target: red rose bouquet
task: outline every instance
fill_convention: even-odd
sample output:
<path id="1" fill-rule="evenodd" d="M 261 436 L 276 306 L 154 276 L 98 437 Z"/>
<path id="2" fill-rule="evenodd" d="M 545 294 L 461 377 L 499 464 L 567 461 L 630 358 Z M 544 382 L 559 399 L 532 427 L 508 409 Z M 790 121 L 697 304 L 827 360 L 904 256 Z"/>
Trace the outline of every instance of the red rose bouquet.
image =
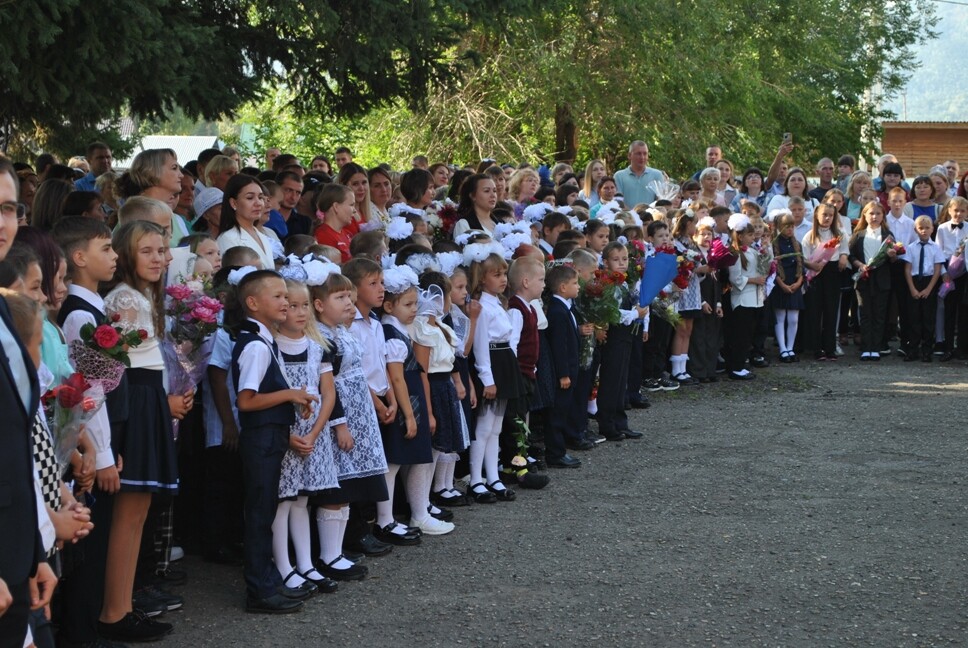
<path id="1" fill-rule="evenodd" d="M 716 270 L 726 269 L 732 266 L 738 259 L 738 255 L 733 254 L 729 247 L 723 244 L 719 238 L 713 240 L 707 256 L 707 264 L 712 268 Z"/>
<path id="2" fill-rule="evenodd" d="M 439 234 L 438 238 L 448 240 L 452 238 L 455 225 L 460 219 L 455 205 L 448 201 L 442 205 L 436 214 L 440 221 L 440 226 L 435 232 Z"/>
<path id="3" fill-rule="evenodd" d="M 827 263 L 837 254 L 841 241 L 840 237 L 834 237 L 816 248 L 814 252 L 808 260 L 810 263 Z M 807 282 L 811 281 L 818 273 L 808 268 L 805 274 Z"/>
<path id="4" fill-rule="evenodd" d="M 626 281 L 630 289 L 634 288 L 641 278 L 646 264 L 646 250 L 644 242 L 640 240 L 630 240 L 626 246 L 628 250 L 629 258 L 628 270 L 626 274 Z"/>
<path id="5" fill-rule="evenodd" d="M 600 269 L 595 271 L 594 277 L 582 285 L 579 297 L 581 310 L 586 319 L 599 328 L 604 328 L 611 324 L 617 324 L 620 320 L 619 305 L 621 301 L 621 291 L 624 286 L 626 279 L 625 273 L 615 272 Z"/>
<path id="6" fill-rule="evenodd" d="M 893 249 L 896 254 L 904 254 L 906 251 L 903 244 L 895 242 L 893 238 L 888 236 L 882 243 L 875 255 L 868 262 L 863 270 L 856 271 L 852 276 L 856 288 L 857 284 L 861 281 L 865 281 L 869 279 L 870 271 L 879 267 L 888 261 L 889 257 L 888 252 Z"/>
<path id="7" fill-rule="evenodd" d="M 694 273 L 696 265 L 696 260 L 699 256 L 697 252 L 688 249 L 677 255 L 677 275 L 672 281 L 675 286 L 681 290 L 688 288 L 691 279 Z"/>
<path id="8" fill-rule="evenodd" d="M 104 394 L 110 393 L 118 386 L 126 368 L 131 366 L 127 349 L 140 345 L 147 336 L 147 332 L 142 329 L 126 332 L 116 324 L 120 321 L 120 315 L 115 314 L 108 322 L 99 325 L 85 324 L 80 329 L 81 340 L 72 341 L 68 350 L 76 370 L 88 382 L 101 388 Z"/>
<path id="9" fill-rule="evenodd" d="M 64 379 L 61 385 L 54 387 L 43 395 L 41 399 L 51 431 L 54 444 L 54 450 L 60 473 L 64 471 L 78 445 L 78 439 L 84 424 L 92 418 L 105 400 L 105 392 L 101 385 L 89 383 L 82 373 L 74 373 Z"/>

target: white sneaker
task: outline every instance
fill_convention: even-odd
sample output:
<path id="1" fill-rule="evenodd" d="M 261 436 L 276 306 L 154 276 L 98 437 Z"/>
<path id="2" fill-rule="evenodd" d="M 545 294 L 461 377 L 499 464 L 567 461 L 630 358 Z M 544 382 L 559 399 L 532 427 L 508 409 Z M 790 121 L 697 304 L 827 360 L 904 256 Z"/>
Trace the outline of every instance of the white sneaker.
<path id="1" fill-rule="evenodd" d="M 184 558 L 185 554 L 183 548 L 179 546 L 173 546 L 171 550 L 170 561 L 175 562 L 180 560 Z"/>
<path id="2" fill-rule="evenodd" d="M 841 345 L 837 342 L 835 349 L 835 355 L 839 357 L 840 357 L 844 355 L 844 351 L 842 350 Z"/>
<path id="3" fill-rule="evenodd" d="M 409 526 L 418 528 L 426 535 L 444 535 L 450 533 L 455 529 L 455 524 L 448 522 L 444 522 L 429 516 L 421 522 L 411 518 Z"/>

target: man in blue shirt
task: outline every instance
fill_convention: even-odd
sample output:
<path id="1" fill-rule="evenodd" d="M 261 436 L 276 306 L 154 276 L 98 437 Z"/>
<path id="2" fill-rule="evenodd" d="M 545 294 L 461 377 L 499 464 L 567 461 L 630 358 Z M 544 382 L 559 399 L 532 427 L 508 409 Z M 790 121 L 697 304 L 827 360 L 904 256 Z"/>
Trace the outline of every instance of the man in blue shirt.
<path id="1" fill-rule="evenodd" d="M 641 203 L 649 204 L 656 200 L 656 193 L 652 186 L 654 182 L 662 183 L 665 179 L 665 174 L 660 170 L 648 167 L 649 155 L 648 145 L 642 141 L 638 140 L 631 143 L 628 154 L 629 166 L 615 173 L 614 178 L 618 189 L 621 194 L 626 207 L 630 209 Z"/>
<path id="2" fill-rule="evenodd" d="M 76 191 L 96 191 L 96 187 L 95 183 L 97 178 L 112 169 L 112 163 L 113 159 L 112 152 L 109 146 L 103 142 L 95 141 L 88 145 L 86 153 L 86 159 L 90 168 L 90 172 L 76 181 L 74 187 Z"/>

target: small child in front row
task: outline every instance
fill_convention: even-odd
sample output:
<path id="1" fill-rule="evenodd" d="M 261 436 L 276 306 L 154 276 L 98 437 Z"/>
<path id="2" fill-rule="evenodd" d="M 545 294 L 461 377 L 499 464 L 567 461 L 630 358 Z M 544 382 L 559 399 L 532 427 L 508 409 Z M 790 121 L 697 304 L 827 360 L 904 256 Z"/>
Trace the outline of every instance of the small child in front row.
<path id="1" fill-rule="evenodd" d="M 722 294 L 716 270 L 710 269 L 700 281 L 700 313 L 694 320 L 689 347 L 690 351 L 687 368 L 690 374 L 702 383 L 717 382 L 716 368 L 720 337 L 721 323 L 723 315 L 721 299 Z M 706 217 L 698 220 L 693 240 L 704 260 L 708 259 L 709 251 L 715 236 L 716 222 L 712 217 Z"/>
<path id="2" fill-rule="evenodd" d="M 551 267 L 547 274 L 547 306 L 548 332 L 556 388 L 555 400 L 545 432 L 546 462 L 551 467 L 580 467 L 582 462 L 566 453 L 565 438 L 576 436 L 581 431 L 573 429 L 576 422 L 570 420 L 569 413 L 575 394 L 579 371 L 579 354 L 580 336 L 578 322 L 574 310 L 574 300 L 579 296 L 578 272 L 571 265 L 558 264 Z"/>
<path id="3" fill-rule="evenodd" d="M 452 288 L 450 280 L 442 272 L 428 271 L 421 275 L 417 315 L 410 328 L 415 358 L 425 370 L 429 386 L 431 407 L 435 417 L 436 429 L 432 439 L 435 471 L 432 493 L 439 504 L 467 505 L 464 495 L 454 488 L 454 471 L 458 457 L 470 444 L 469 432 L 461 401 L 467 392 L 464 382 L 455 364 L 460 339 L 452 328 L 443 322 L 444 314 L 451 310 L 450 295 Z"/>
<path id="4" fill-rule="evenodd" d="M 905 361 L 916 360 L 920 348 L 920 357 L 923 362 L 931 362 L 935 335 L 938 283 L 942 276 L 944 259 L 941 249 L 930 237 L 933 231 L 933 224 L 930 217 L 922 215 L 915 220 L 915 231 L 919 240 L 908 247 L 903 258 L 906 263 L 905 270 L 905 277 L 910 295 L 909 310 L 909 330 L 906 337 L 909 345 L 906 351 Z"/>
<path id="5" fill-rule="evenodd" d="M 588 407 L 598 367 L 596 361 L 597 350 L 594 335 L 594 324 L 590 323 L 579 310 L 577 314 L 579 328 L 582 336 L 580 348 L 578 376 L 573 387 L 573 398 L 569 406 L 569 419 L 573 424 L 565 429 L 565 446 L 574 449 L 588 450 L 596 444 L 604 442 L 605 438 L 588 429 Z M 590 251 L 582 249 L 573 251 L 568 258 L 580 281 L 589 281 L 597 268 L 597 259 Z"/>
<path id="6" fill-rule="evenodd" d="M 802 248 L 795 235 L 795 220 L 793 214 L 786 210 L 775 219 L 777 234 L 773 242 L 773 257 L 781 257 L 776 266 L 775 284 L 769 298 L 775 312 L 775 338 L 779 347 L 780 354 L 779 358 L 781 363 L 791 363 L 799 360 L 794 350 L 794 346 L 798 331 L 800 311 L 805 309 L 805 300 L 803 294 L 804 272 Z"/>
<path id="7" fill-rule="evenodd" d="M 729 378 L 736 380 L 752 380 L 756 376 L 745 368 L 747 358 L 752 348 L 756 317 L 763 305 L 763 296 L 766 277 L 759 273 L 757 267 L 757 258 L 759 253 L 752 245 L 754 238 L 754 227 L 749 218 L 741 214 L 735 214 L 729 218 L 729 226 L 732 232 L 731 251 L 740 258 L 729 269 L 729 278 L 731 286 L 730 296 L 732 305 L 732 312 L 729 319 L 726 333 L 729 339 L 729 347 L 726 361 Z"/>
<path id="8" fill-rule="evenodd" d="M 285 321 L 280 324 L 276 339 L 283 361 L 283 369 L 289 384 L 305 386 L 307 392 L 320 399 L 312 405 L 309 418 L 299 418 L 290 430 L 289 448 L 282 460 L 277 512 L 273 526 L 273 550 L 275 566 L 287 587 L 312 591 L 313 586 L 325 591 L 335 589 L 334 583 L 313 573 L 308 502 L 310 495 L 338 487 L 330 419 L 337 403 L 328 354 L 329 346 L 322 338 L 316 325 L 309 292 L 305 284 L 287 278 L 289 310 Z M 283 269 L 285 275 L 300 276 L 301 264 L 291 264 Z M 296 565 L 290 564 L 289 547 L 290 538 L 295 551 Z M 340 408 L 340 417 L 331 423 L 346 425 Z M 329 370 L 324 372 L 324 362 L 329 365 Z"/>
<path id="9" fill-rule="evenodd" d="M 424 368 L 417 360 L 407 327 L 413 323 L 417 315 L 418 277 L 409 266 L 396 266 L 383 272 L 386 294 L 383 305 L 384 314 L 382 320 L 384 335 L 386 339 L 387 371 L 398 405 L 398 415 L 395 420 L 381 426 L 388 467 L 386 478 L 389 497 L 388 502 L 377 502 L 377 524 L 385 531 L 397 524 L 393 516 L 393 493 L 397 470 L 404 468 L 407 497 L 411 510 L 410 526 L 428 535 L 444 535 L 454 530 L 455 524 L 432 516 L 429 497 L 434 471 L 431 435 L 436 431 L 436 423 L 430 403 L 430 390 Z"/>
<path id="10" fill-rule="evenodd" d="M 240 428 L 239 449 L 242 462 L 244 485 L 244 561 L 243 572 L 247 590 L 246 611 L 258 613 L 282 613 L 298 611 L 309 594 L 288 588 L 272 563 L 272 525 L 276 514 L 282 461 L 289 444 L 290 429 L 296 420 L 295 404 L 302 418 L 309 418 L 312 404 L 318 399 L 303 388 L 294 389 L 287 383 L 272 330 L 286 320 L 289 307 L 285 280 L 273 270 L 255 270 L 239 279 L 235 295 L 227 298 L 224 325 L 236 339 L 231 366 L 233 382 L 236 387 Z"/>
<path id="11" fill-rule="evenodd" d="M 493 503 L 498 500 L 513 501 L 517 495 L 501 482 L 499 471 L 499 438 L 508 400 L 522 396 L 523 390 L 518 363 L 511 345 L 513 326 L 503 296 L 507 287 L 507 264 L 501 255 L 486 251 L 487 244 L 470 244 L 465 249 L 465 259 L 470 258 L 470 294 L 479 299 L 481 307 L 473 342 L 474 363 L 478 393 L 477 420 L 474 439 L 470 447 L 470 487 L 468 495 L 479 503 Z"/>

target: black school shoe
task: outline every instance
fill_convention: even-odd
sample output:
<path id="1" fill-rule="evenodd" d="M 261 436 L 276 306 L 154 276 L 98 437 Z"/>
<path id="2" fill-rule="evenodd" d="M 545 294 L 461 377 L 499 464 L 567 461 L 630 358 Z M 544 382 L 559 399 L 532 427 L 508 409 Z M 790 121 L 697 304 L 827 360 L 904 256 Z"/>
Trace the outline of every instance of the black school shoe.
<path id="1" fill-rule="evenodd" d="M 625 438 L 634 440 L 643 438 L 644 434 L 640 432 L 627 429 L 621 430 L 621 432 Z"/>
<path id="2" fill-rule="evenodd" d="M 159 640 L 171 633 L 173 626 L 167 623 L 158 622 L 150 619 L 139 611 L 135 610 L 127 614 L 117 622 L 111 623 L 97 622 L 97 634 L 106 639 L 121 642 L 149 642 Z"/>
<path id="3" fill-rule="evenodd" d="M 324 563 L 320 560 L 316 562 L 316 570 L 324 575 L 333 581 L 339 581 L 344 582 L 362 580 L 368 575 L 368 568 L 364 566 L 355 564 L 348 568 L 344 569 L 335 569 L 332 564 L 340 561 L 345 556 L 340 556 L 331 563 Z"/>
<path id="4" fill-rule="evenodd" d="M 371 557 L 376 557 L 386 555 L 392 551 L 393 546 L 379 540 L 371 533 L 367 533 L 358 541 L 354 543 L 344 545 L 344 555 L 348 553 L 361 554 Z"/>
<path id="5" fill-rule="evenodd" d="M 373 528 L 373 533 L 376 538 L 382 542 L 398 546 L 411 546 L 420 544 L 421 540 L 421 535 L 419 532 L 415 533 L 407 527 L 396 522 L 393 522 L 382 528 L 375 524 Z M 393 531 L 399 527 L 407 530 L 403 533 L 397 533 Z"/>
<path id="6" fill-rule="evenodd" d="M 174 611 L 182 608 L 185 600 L 180 596 L 171 593 L 152 585 L 148 585 L 137 589 L 133 592 L 133 605 L 137 608 L 146 609 L 134 601 L 143 600 L 153 600 L 164 607 L 166 611 Z M 155 615 L 147 614 L 150 617 Z"/>
<path id="7" fill-rule="evenodd" d="M 247 596 L 245 607 L 246 613 L 279 614 L 284 614 L 297 612 L 302 609 L 304 605 L 303 601 L 291 599 L 277 593 L 265 598 L 260 599 L 251 596 Z"/>

